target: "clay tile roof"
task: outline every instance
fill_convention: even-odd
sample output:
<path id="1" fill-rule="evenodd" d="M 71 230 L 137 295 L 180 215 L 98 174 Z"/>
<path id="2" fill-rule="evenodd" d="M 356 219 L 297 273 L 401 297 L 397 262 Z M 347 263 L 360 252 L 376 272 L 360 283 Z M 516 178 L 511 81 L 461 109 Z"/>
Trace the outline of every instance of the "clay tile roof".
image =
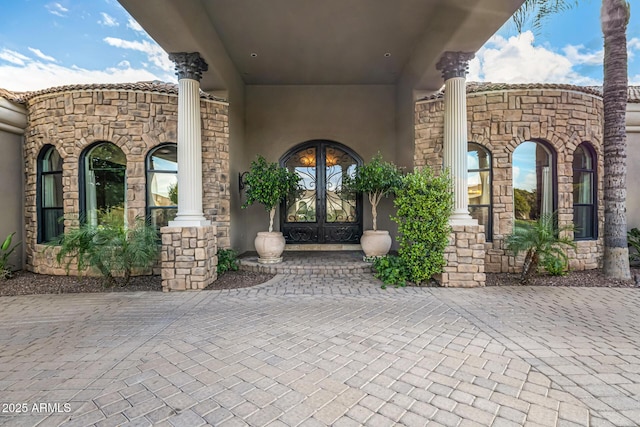
<path id="1" fill-rule="evenodd" d="M 19 103 L 22 102 L 21 99 L 24 94 L 24 92 L 14 92 L 4 89 L 0 88 L 0 98 L 2 98 L 6 99 L 10 101 Z"/>
<path id="2" fill-rule="evenodd" d="M 37 91 L 25 92 L 13 92 L 6 90 L 0 88 L 0 96 L 14 102 L 21 103 L 25 103 L 37 96 L 62 92 L 75 91 L 106 90 L 129 90 L 162 93 L 178 95 L 178 85 L 159 81 L 142 81 L 144 82 L 127 83 L 82 84 L 68 85 L 49 88 Z M 218 101 L 224 101 L 224 100 L 201 91 L 200 98 Z"/>
<path id="3" fill-rule="evenodd" d="M 640 86 L 629 86 L 628 89 L 628 103 L 640 103 Z M 598 86 L 590 86 L 589 88 L 594 90 L 597 91 L 600 96 L 602 95 L 602 87 Z"/>
<path id="4" fill-rule="evenodd" d="M 537 90 L 543 89 L 552 90 L 562 90 L 577 91 L 602 97 L 602 87 L 598 86 L 581 86 L 566 84 L 542 83 L 511 84 L 505 83 L 476 82 L 467 82 L 467 93 L 491 92 L 509 90 Z M 628 103 L 640 103 L 640 86 L 629 86 L 628 91 Z M 444 88 L 439 91 L 422 99 L 425 100 L 442 99 L 444 95 Z"/>

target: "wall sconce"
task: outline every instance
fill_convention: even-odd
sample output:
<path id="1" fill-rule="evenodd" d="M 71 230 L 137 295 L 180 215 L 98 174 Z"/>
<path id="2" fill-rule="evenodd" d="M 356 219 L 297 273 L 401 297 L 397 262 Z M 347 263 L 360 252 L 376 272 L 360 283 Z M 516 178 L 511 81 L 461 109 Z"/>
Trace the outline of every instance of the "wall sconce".
<path id="1" fill-rule="evenodd" d="M 239 179 L 239 192 L 241 193 L 244 188 L 246 187 L 245 176 L 247 173 L 248 175 L 248 171 L 247 171 L 240 173 L 240 172 L 238 173 Z"/>

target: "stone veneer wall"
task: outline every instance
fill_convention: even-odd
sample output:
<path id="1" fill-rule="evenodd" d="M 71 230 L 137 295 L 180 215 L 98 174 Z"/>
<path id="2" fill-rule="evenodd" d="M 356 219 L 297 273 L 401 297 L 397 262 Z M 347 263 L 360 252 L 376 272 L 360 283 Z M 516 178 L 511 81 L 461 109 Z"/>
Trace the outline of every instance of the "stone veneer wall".
<path id="1" fill-rule="evenodd" d="M 197 227 L 165 227 L 161 228 L 162 236 L 161 267 L 162 281 L 162 287 L 164 292 L 180 290 L 202 290 L 217 279 L 216 234 L 216 225 Z"/>
<path id="2" fill-rule="evenodd" d="M 452 227 L 452 231 L 450 235 L 449 244 L 445 250 L 445 258 L 447 262 L 443 272 L 439 276 L 441 285 L 445 287 L 470 287 L 485 286 L 486 282 L 485 263 L 485 249 L 484 226 L 474 225 L 468 225 L 464 226 L 458 225 Z"/>
<path id="3" fill-rule="evenodd" d="M 54 145 L 63 159 L 63 190 L 65 229 L 77 226 L 80 202 L 79 163 L 82 151 L 96 141 L 107 141 L 119 146 L 127 157 L 127 217 L 131 220 L 137 216 L 146 214 L 146 155 L 153 148 L 165 142 L 177 142 L 177 110 L 178 98 L 176 94 L 141 90 L 93 89 L 78 89 L 36 95 L 26 101 L 29 121 L 25 134 L 25 220 L 26 268 L 37 273 L 52 274 L 66 274 L 55 262 L 55 251 L 45 251 L 46 245 L 37 244 L 37 211 L 36 202 L 37 180 L 37 158 L 44 145 Z M 201 103 L 203 164 L 203 208 L 205 216 L 216 226 L 218 246 L 230 247 L 229 232 L 229 152 L 228 103 L 202 98 Z"/>
<path id="4" fill-rule="evenodd" d="M 572 163 L 574 150 L 581 142 L 589 142 L 597 154 L 598 222 L 599 236 L 597 240 L 576 241 L 577 250 L 569 249 L 570 268 L 576 270 L 599 268 L 601 264 L 604 249 L 602 236 L 604 215 L 603 192 L 603 161 L 602 138 L 603 110 L 601 97 L 575 90 L 569 88 L 509 89 L 467 93 L 468 141 L 477 143 L 485 147 L 491 152 L 493 173 L 492 193 L 493 215 L 493 242 L 486 242 L 485 268 L 486 272 L 515 272 L 521 264 L 522 258 L 517 260 L 504 250 L 504 238 L 512 232 L 513 222 L 512 156 L 515 149 L 522 142 L 529 140 L 547 141 L 554 149 L 557 163 L 557 184 L 559 224 L 564 225 L 573 223 L 573 172 Z M 428 166 L 441 171 L 444 124 L 444 106 L 442 98 L 416 102 L 414 166 Z"/>

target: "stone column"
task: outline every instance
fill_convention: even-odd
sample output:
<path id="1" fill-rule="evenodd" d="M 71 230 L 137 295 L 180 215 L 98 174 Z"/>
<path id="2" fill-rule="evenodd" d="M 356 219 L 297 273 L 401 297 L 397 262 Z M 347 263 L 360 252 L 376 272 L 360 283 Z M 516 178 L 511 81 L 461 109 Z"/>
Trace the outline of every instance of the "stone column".
<path id="1" fill-rule="evenodd" d="M 445 250 L 446 266 L 441 276 L 441 286 L 464 287 L 485 286 L 486 276 L 484 271 L 485 251 L 484 227 L 470 216 L 468 206 L 467 123 L 466 92 L 466 75 L 469 61 L 475 54 L 464 52 L 445 52 L 437 64 L 437 69 L 441 71 L 445 82 L 444 151 L 443 149 L 444 166 L 449 169 L 453 181 L 454 209 L 450 221 L 452 228 L 449 245 Z"/>
<path id="2" fill-rule="evenodd" d="M 202 199 L 203 190 L 202 185 L 202 153 L 201 130 L 200 101 L 200 86 L 199 82 L 202 76 L 202 72 L 207 71 L 208 66 L 198 53 L 183 53 L 171 53 L 169 57 L 174 63 L 179 82 L 178 109 L 178 139 L 177 143 L 178 177 L 178 211 L 175 220 L 169 223 L 169 227 L 194 227 L 210 225 L 210 221 L 204 218 Z"/>
<path id="3" fill-rule="evenodd" d="M 208 66 L 198 53 L 172 53 L 169 57 L 175 63 L 179 82 L 178 109 L 178 212 L 175 220 L 169 222 L 169 226 L 161 228 L 162 241 L 161 260 L 161 270 L 163 291 L 175 291 L 204 289 L 217 278 L 216 268 L 217 264 L 217 227 L 205 218 L 203 212 L 202 145 L 200 103 L 200 81 L 203 71 L 207 70 Z"/>
<path id="4" fill-rule="evenodd" d="M 443 155 L 445 168 L 448 168 L 453 181 L 454 199 L 454 210 L 450 219 L 450 225 L 478 225 L 477 221 L 470 216 L 468 206 L 468 198 L 467 133 L 466 82 L 466 75 L 469 61 L 475 56 L 471 52 L 445 52 L 436 66 L 442 73 L 445 83 L 445 90 L 444 103 L 445 107 L 444 126 L 444 145 Z"/>

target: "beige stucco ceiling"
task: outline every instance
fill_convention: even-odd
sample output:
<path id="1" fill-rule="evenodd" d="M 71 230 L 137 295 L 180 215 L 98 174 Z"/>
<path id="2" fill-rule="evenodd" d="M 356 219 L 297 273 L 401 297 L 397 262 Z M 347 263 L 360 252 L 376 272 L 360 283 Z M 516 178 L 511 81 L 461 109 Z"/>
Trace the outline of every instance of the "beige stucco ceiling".
<path id="1" fill-rule="evenodd" d="M 122 4 L 156 41 L 168 52 L 199 51 L 212 70 L 203 75 L 202 87 L 206 89 L 219 89 L 227 87 L 230 79 L 239 78 L 246 84 L 394 84 L 404 78 L 417 88 L 434 89 L 442 83 L 435 65 L 441 54 L 447 50 L 476 51 L 510 17 L 523 0 L 153 0 L 119 0 Z"/>

